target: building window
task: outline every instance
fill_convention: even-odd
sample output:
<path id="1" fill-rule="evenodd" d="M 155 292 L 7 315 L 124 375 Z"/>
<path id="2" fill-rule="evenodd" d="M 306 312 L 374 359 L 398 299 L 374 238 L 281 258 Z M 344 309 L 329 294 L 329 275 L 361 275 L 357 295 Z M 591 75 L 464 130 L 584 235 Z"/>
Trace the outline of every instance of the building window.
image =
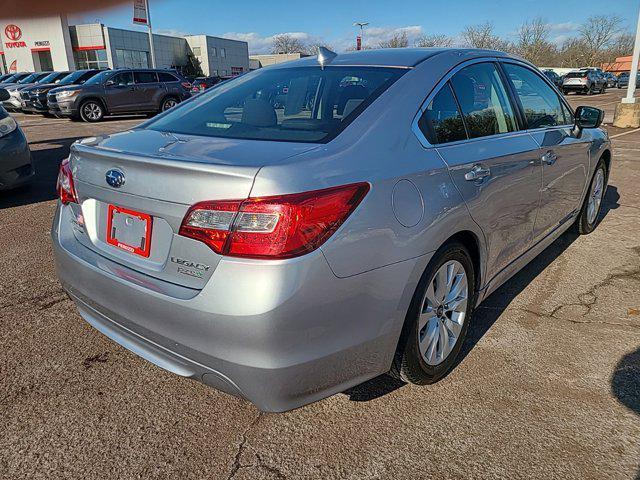
<path id="1" fill-rule="evenodd" d="M 231 67 L 231 75 L 233 76 L 237 76 L 242 74 L 244 70 L 243 69 L 242 67 Z"/>
<path id="2" fill-rule="evenodd" d="M 223 77 L 227 75 L 227 71 L 225 70 L 221 70 L 221 76 Z"/>
<path id="3" fill-rule="evenodd" d="M 201 47 L 193 47 L 193 49 L 192 50 L 194 55 L 199 57 L 200 55 L 201 57 Z"/>
<path id="4" fill-rule="evenodd" d="M 226 58 L 226 50 L 225 48 L 221 48 L 220 50 L 220 54 L 221 58 Z"/>
<path id="5" fill-rule="evenodd" d="M 213 57 L 217 57 L 217 49 L 216 47 L 212 47 L 210 50 Z"/>
<path id="6" fill-rule="evenodd" d="M 212 76 L 218 76 L 218 70 L 212 70 L 211 75 Z"/>
<path id="7" fill-rule="evenodd" d="M 130 50 L 124 50 L 116 49 L 116 63 L 115 68 L 149 68 L 149 63 L 148 52 L 144 51 Z"/>
<path id="8" fill-rule="evenodd" d="M 76 65 L 76 69 L 80 70 L 87 69 L 108 69 L 109 67 L 106 50 L 104 49 L 99 49 L 95 50 L 82 50 L 74 51 L 74 58 Z"/>

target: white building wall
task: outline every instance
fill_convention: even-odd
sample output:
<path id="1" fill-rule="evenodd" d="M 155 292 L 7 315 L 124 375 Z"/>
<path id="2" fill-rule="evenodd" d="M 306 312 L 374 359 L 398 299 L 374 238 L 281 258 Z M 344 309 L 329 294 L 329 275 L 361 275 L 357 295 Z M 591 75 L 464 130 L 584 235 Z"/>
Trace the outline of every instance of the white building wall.
<path id="1" fill-rule="evenodd" d="M 230 76 L 235 69 L 237 73 L 244 73 L 249 71 L 249 66 L 248 45 L 246 42 L 204 35 L 194 35 L 185 37 L 192 51 L 194 47 L 201 47 L 201 56 L 198 57 L 201 62 L 203 73 L 208 76 Z M 242 72 L 238 71 L 242 68 Z"/>
<path id="2" fill-rule="evenodd" d="M 212 75 L 208 72 L 210 72 L 209 60 L 209 55 L 207 51 L 207 35 L 193 35 L 185 37 L 187 43 L 190 50 L 200 62 L 203 73 L 207 76 Z"/>
<path id="3" fill-rule="evenodd" d="M 0 37 L 2 41 L 2 47 L 8 68 L 15 61 L 15 71 L 38 71 L 37 53 L 33 50 L 49 48 L 54 70 L 74 70 L 74 64 L 72 46 L 67 18 L 63 15 L 38 18 L 20 19 L 4 19 L 0 21 Z M 20 30 L 19 38 L 15 39 L 8 38 L 5 31 L 9 25 L 16 25 Z"/>

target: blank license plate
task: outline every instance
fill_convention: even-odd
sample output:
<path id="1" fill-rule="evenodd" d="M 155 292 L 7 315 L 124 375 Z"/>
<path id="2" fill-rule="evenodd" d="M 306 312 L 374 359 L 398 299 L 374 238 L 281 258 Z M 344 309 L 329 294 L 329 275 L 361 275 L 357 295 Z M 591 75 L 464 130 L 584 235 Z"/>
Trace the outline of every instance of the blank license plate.
<path id="1" fill-rule="evenodd" d="M 152 217 L 147 214 L 112 205 L 109 205 L 108 210 L 107 243 L 129 252 L 144 257 L 149 257 L 152 225 Z"/>

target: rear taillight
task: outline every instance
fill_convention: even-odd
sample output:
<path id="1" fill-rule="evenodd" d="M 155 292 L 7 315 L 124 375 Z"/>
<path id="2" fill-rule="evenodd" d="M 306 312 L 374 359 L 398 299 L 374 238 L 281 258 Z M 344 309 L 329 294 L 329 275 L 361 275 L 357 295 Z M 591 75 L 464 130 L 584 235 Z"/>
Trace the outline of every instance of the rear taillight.
<path id="1" fill-rule="evenodd" d="M 70 203 L 78 203 L 78 201 L 71 170 L 68 158 L 63 160 L 60 166 L 57 182 L 57 189 L 58 195 L 63 205 Z"/>
<path id="2" fill-rule="evenodd" d="M 191 83 L 187 82 L 182 82 L 181 84 L 185 89 L 190 90 L 192 86 Z"/>
<path id="3" fill-rule="evenodd" d="M 219 201 L 201 202 L 191 207 L 184 218 L 179 235 L 203 241 L 218 254 L 237 257 L 282 259 L 296 257 L 315 250 L 331 236 L 357 207 L 369 190 L 369 183 L 359 183 L 315 191 L 270 197 L 252 198 L 242 201 Z"/>

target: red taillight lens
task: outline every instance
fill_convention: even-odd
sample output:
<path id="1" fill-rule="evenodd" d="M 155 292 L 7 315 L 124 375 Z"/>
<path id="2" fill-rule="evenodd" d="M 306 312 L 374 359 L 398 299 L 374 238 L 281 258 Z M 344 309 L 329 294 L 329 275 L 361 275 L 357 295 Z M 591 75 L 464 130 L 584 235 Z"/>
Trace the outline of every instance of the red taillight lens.
<path id="1" fill-rule="evenodd" d="M 331 236 L 357 207 L 369 190 L 369 183 L 355 184 L 296 194 L 259 198 L 250 198 L 244 201 L 222 201 L 204 202 L 194 205 L 185 216 L 180 231 L 181 235 L 202 241 L 208 245 L 217 253 L 234 257 L 279 259 L 296 257 L 315 250 Z"/>
<path id="2" fill-rule="evenodd" d="M 58 195 L 63 205 L 70 203 L 78 203 L 78 201 L 71 170 L 68 159 L 64 159 L 60 166 L 57 182 L 57 189 Z"/>
<path id="3" fill-rule="evenodd" d="M 190 90 L 192 86 L 191 83 L 187 82 L 182 82 L 181 84 L 185 89 Z"/>

